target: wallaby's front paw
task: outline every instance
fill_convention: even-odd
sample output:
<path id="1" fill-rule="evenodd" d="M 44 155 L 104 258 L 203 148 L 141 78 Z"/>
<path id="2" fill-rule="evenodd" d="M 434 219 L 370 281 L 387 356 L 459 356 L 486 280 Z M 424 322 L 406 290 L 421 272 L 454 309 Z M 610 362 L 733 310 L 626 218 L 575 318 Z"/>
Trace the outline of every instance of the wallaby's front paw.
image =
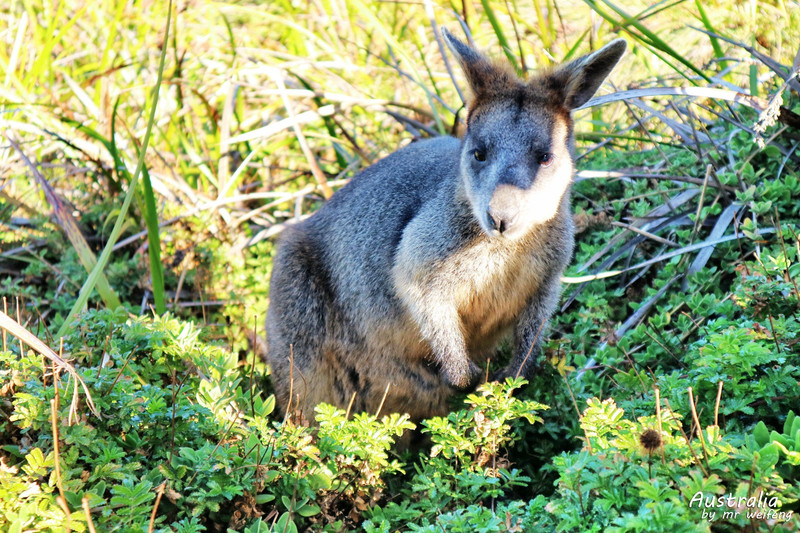
<path id="1" fill-rule="evenodd" d="M 441 370 L 441 376 L 447 385 L 461 392 L 473 390 L 476 387 L 482 374 L 482 369 L 469 359 L 465 359 L 460 361 L 448 364 L 443 364 Z"/>
<path id="2" fill-rule="evenodd" d="M 517 373 L 516 369 L 512 369 L 508 367 L 506 367 L 491 374 L 489 380 L 490 381 L 504 383 L 507 378 L 515 378 Z"/>
<path id="3" fill-rule="evenodd" d="M 495 381 L 501 383 L 505 382 L 507 378 L 515 378 L 520 377 L 525 378 L 530 376 L 530 371 L 533 367 L 529 367 L 527 376 L 525 372 L 520 370 L 518 366 L 512 366 L 510 365 L 491 374 L 489 380 L 490 381 Z"/>

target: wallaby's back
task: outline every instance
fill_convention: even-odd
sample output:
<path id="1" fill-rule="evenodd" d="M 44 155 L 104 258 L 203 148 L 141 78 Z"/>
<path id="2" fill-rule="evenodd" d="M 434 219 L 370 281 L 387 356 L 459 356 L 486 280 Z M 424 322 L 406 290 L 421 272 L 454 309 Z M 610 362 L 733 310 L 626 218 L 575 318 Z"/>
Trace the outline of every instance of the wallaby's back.
<path id="1" fill-rule="evenodd" d="M 514 354 L 509 366 L 494 377 L 530 374 L 546 323 L 558 300 L 559 278 L 572 253 L 573 237 L 568 191 L 572 176 L 572 124 L 569 111 L 589 99 L 622 53 L 625 42 L 616 41 L 600 51 L 527 83 L 488 62 L 482 55 L 446 34 L 473 90 L 464 140 L 445 137 L 411 144 L 364 170 L 309 219 L 286 230 L 274 262 L 267 322 L 268 355 L 279 404 L 313 421 L 313 406 L 322 401 L 357 411 L 409 412 L 415 420 L 445 413 L 453 389 L 468 389 L 477 382 L 483 365 L 503 336 L 514 333 Z"/>

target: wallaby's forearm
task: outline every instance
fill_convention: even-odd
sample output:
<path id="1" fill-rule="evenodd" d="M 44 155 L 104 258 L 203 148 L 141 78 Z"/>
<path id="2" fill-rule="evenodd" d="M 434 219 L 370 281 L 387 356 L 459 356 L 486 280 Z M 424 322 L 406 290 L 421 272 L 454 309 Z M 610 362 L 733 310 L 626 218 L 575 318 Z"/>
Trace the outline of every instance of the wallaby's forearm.
<path id="1" fill-rule="evenodd" d="M 399 249 L 396 263 L 393 269 L 393 282 L 398 297 L 419 329 L 419 333 L 430 345 L 433 359 L 439 366 L 441 375 L 448 385 L 457 388 L 467 388 L 472 384 L 477 368 L 469 359 L 462 322 L 455 304 L 457 300 L 453 293 L 461 288 L 443 275 L 429 275 L 437 271 L 432 265 L 436 263 L 435 259 L 421 257 L 413 252 L 417 247 L 407 241 Z"/>
<path id="2" fill-rule="evenodd" d="M 493 379 L 502 380 L 508 377 L 519 377 L 530 378 L 536 368 L 542 346 L 546 336 L 549 320 L 557 306 L 560 294 L 560 286 L 558 282 L 560 271 L 551 274 L 551 279 L 545 279 L 540 288 L 531 298 L 527 305 L 520 315 L 514 331 L 514 352 L 511 360 L 505 368 L 493 375 Z"/>

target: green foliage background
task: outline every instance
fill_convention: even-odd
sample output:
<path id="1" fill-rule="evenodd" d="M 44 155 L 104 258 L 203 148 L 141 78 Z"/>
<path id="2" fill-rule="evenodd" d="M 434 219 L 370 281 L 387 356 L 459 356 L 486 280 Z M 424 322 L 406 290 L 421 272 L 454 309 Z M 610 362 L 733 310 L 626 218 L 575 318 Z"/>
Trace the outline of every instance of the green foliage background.
<path id="1" fill-rule="evenodd" d="M 798 85 L 800 6 L 794 1 L 620 3 L 589 0 L 367 2 L 363 0 L 243 2 L 49 2 L 20 0 L 0 5 L 0 292 L 4 298 L 0 368 L 0 531 L 157 531 L 797 531 L 800 527 L 800 339 L 798 278 L 800 274 L 800 143 Z M 401 415 L 351 414 L 320 405 L 317 431 L 296 425 L 273 407 L 268 369 L 255 355 L 263 329 L 274 240 L 289 220 L 308 216 L 354 173 L 413 139 L 462 131 L 464 84 L 436 37 L 439 23 L 460 34 L 468 27 L 476 44 L 524 73 L 576 57 L 622 35 L 631 49 L 611 78 L 619 99 L 576 113 L 579 165 L 573 197 L 579 242 L 539 370 L 531 382 L 490 383 L 456 403 L 450 417 L 424 421 L 416 430 L 428 443 L 420 450 L 400 452 L 392 444 L 414 425 Z M 77 369 L 72 375 L 24 337 L 27 329 Z M 92 414 L 76 375 L 86 384 L 100 415 Z M 663 88 L 693 88 L 692 97 Z"/>

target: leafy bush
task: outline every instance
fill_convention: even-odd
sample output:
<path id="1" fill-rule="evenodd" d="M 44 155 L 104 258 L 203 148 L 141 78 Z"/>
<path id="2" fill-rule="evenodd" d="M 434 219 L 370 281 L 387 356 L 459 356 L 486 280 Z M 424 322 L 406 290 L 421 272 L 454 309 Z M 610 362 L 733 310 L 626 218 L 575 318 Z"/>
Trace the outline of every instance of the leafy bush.
<path id="1" fill-rule="evenodd" d="M 800 487 L 795 477 L 783 478 L 773 469 L 778 457 L 765 447 L 754 454 L 752 447 L 742 446 L 741 439 L 725 437 L 716 426 L 707 426 L 696 436 L 689 437 L 683 430 L 679 415 L 668 410 L 662 412 L 660 423 L 655 416 L 640 417 L 635 421 L 623 419 L 624 413 L 611 399 L 603 401 L 590 400 L 581 422 L 588 444 L 582 451 L 555 457 L 554 464 L 559 473 L 557 495 L 545 507 L 553 516 L 545 523 L 559 531 L 689 531 L 738 530 L 752 523 L 749 516 L 761 512 L 779 515 L 778 530 L 791 531 L 796 527 Z M 763 439 L 766 426 L 761 422 L 757 431 L 758 442 L 766 444 Z M 718 502 L 721 497 L 723 504 L 707 505 L 708 501 Z"/>
<path id="2" fill-rule="evenodd" d="M 443 417 L 426 420 L 422 432 L 430 436 L 432 448 L 429 455 L 422 455 L 411 478 L 400 491 L 405 497 L 401 504 L 393 502 L 373 508 L 367 515 L 371 517 L 364 525 L 365 531 L 435 531 L 441 528 L 444 520 L 455 531 L 467 531 L 469 527 L 478 527 L 474 519 L 485 523 L 480 530 L 489 531 L 497 524 L 504 524 L 505 518 L 498 518 L 489 508 L 513 488 L 526 485 L 530 480 L 510 464 L 502 451 L 519 439 L 518 430 L 523 421 L 532 424 L 542 420 L 533 413 L 547 407 L 529 400 L 519 400 L 511 394 L 527 382 L 521 379 L 509 380 L 506 384 L 488 383 L 481 385 L 478 392 L 467 397 L 466 408 Z M 520 501 L 514 508 L 516 513 L 522 505 Z"/>

